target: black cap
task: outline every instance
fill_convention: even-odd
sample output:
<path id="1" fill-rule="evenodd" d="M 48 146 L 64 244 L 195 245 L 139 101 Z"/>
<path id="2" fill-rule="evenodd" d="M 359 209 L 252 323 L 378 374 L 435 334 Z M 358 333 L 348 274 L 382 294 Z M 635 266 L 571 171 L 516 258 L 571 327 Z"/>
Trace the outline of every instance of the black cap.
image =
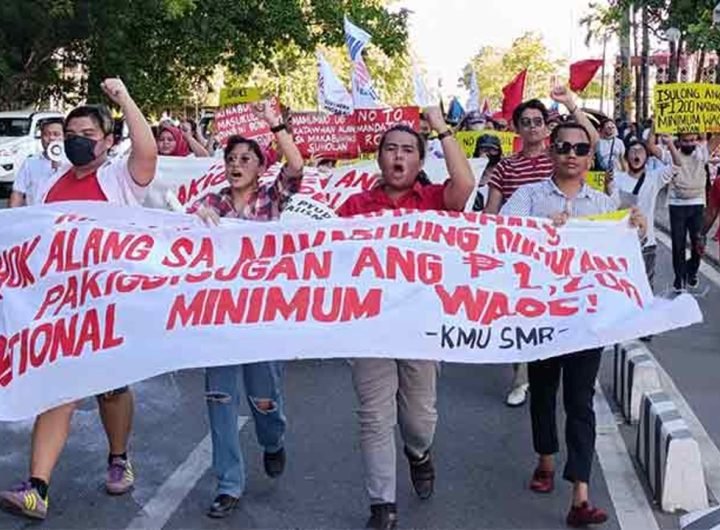
<path id="1" fill-rule="evenodd" d="M 489 134 L 482 134 L 478 139 L 476 143 L 476 148 L 496 148 L 501 150 L 501 141 L 497 136 Z"/>

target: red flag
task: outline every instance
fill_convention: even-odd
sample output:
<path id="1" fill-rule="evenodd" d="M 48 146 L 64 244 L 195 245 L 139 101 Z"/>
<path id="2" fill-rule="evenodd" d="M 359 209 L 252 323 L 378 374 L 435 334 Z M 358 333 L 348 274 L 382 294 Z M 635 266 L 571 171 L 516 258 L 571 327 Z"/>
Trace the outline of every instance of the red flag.
<path id="1" fill-rule="evenodd" d="M 570 78 L 569 85 L 571 90 L 575 92 L 579 92 L 585 89 L 590 82 L 591 82 L 597 71 L 602 65 L 604 61 L 591 59 L 577 62 L 570 65 Z"/>
<path id="2" fill-rule="evenodd" d="M 507 85 L 502 90 L 503 94 L 502 113 L 505 119 L 509 122 L 512 120 L 512 116 L 514 109 L 522 103 L 527 73 L 527 68 L 521 72 Z"/>

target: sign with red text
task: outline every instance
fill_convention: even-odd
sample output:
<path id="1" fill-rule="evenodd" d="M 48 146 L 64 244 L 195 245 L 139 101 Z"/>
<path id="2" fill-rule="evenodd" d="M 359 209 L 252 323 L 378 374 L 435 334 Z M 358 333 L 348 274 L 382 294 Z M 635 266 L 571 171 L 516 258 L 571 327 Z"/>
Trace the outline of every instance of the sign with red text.
<path id="1" fill-rule="evenodd" d="M 377 151 L 382 134 L 389 128 L 395 125 L 406 125 L 417 131 L 419 128 L 419 116 L 420 112 L 418 107 L 398 107 L 394 108 L 358 109 L 354 112 L 356 123 L 357 139 L 360 150 L 364 152 L 372 152 Z"/>
<path id="2" fill-rule="evenodd" d="M 300 358 L 384 357 L 474 363 L 530 361 L 655 334 L 702 320 L 696 300 L 685 294 L 672 300 L 654 299 L 647 281 L 636 231 L 623 223 L 572 221 L 560 230 L 545 220 L 466 213 L 393 211 L 352 218 L 262 223 L 223 219 L 218 227 L 206 227 L 195 217 L 160 211 L 85 202 L 71 202 L 2 211 L 3 229 L 0 233 L 0 421 L 29 418 L 49 408 L 178 369 Z"/>
<path id="3" fill-rule="evenodd" d="M 271 144 L 273 139 L 273 135 L 268 124 L 256 117 L 252 110 L 252 103 L 236 105 L 224 108 L 217 112 L 214 117 L 214 122 L 217 133 L 217 138 L 221 145 L 225 146 L 229 137 L 233 135 L 239 135 L 256 141 L 264 148 Z M 277 98 L 273 97 L 269 101 L 279 116 L 280 110 Z"/>
<path id="4" fill-rule="evenodd" d="M 354 115 L 332 114 L 317 112 L 299 112 L 292 114 L 292 130 L 294 140 L 303 157 L 308 158 L 315 156 L 319 158 L 348 159 L 357 157 L 358 153 Z"/>

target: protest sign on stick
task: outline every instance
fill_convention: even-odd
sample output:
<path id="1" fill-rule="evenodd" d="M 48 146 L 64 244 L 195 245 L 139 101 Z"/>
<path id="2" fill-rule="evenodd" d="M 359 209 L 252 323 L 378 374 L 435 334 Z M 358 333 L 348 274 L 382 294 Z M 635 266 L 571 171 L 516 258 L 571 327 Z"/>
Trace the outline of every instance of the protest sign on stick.
<path id="1" fill-rule="evenodd" d="M 482 130 L 478 131 L 460 131 L 455 134 L 457 140 L 468 158 L 472 158 L 474 154 L 477 140 L 481 136 L 487 134 L 496 137 L 500 139 L 503 156 L 509 156 L 518 151 L 518 135 L 510 132 L 487 130 Z"/>
<path id="2" fill-rule="evenodd" d="M 400 124 L 407 125 L 415 130 L 419 129 L 419 107 L 396 107 L 384 109 L 380 108 L 376 109 L 357 109 L 354 114 L 356 121 L 357 140 L 360 150 L 364 152 L 372 152 L 377 151 L 382 134 L 392 126 Z"/>
<path id="3" fill-rule="evenodd" d="M 297 112 L 292 114 L 292 129 L 295 142 L 303 157 L 308 158 L 312 156 L 323 156 L 334 159 L 346 159 L 355 158 L 358 154 L 358 146 L 356 134 L 354 115 L 332 114 L 317 112 Z"/>
<path id="4" fill-rule="evenodd" d="M 218 141 L 225 147 L 228 138 L 233 135 L 240 135 L 256 141 L 264 148 L 272 143 L 273 135 L 268 124 L 256 117 L 252 110 L 252 104 L 249 103 L 236 105 L 222 109 L 215 114 L 214 120 L 217 132 Z M 268 100 L 278 115 L 280 114 L 279 104 L 277 98 L 273 97 Z"/>
<path id="5" fill-rule="evenodd" d="M 656 132 L 664 134 L 720 132 L 720 85 L 697 83 L 674 83 L 672 84 L 657 84 L 654 89 L 655 125 Z"/>

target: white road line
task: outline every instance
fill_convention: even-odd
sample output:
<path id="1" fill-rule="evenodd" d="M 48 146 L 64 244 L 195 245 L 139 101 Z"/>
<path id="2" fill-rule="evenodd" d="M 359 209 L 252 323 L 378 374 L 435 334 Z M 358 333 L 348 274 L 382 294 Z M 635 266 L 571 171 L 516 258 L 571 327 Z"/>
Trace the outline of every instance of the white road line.
<path id="1" fill-rule="evenodd" d="M 596 392 L 594 400 L 594 406 L 596 417 L 596 441 L 595 448 L 598 458 L 618 520 L 621 529 L 626 530 L 642 529 L 647 530 L 658 530 L 658 525 L 649 502 L 632 463 L 627 447 L 619 431 L 616 419 L 609 406 L 600 384 L 596 381 Z"/>
<path id="2" fill-rule="evenodd" d="M 211 435 L 209 433 L 195 448 L 188 457 L 170 476 L 159 488 L 155 496 L 147 502 L 140 513 L 135 517 L 127 527 L 127 530 L 161 530 L 199 480 L 211 465 L 212 449 Z M 239 416 L 239 429 L 241 430 L 249 418 L 244 416 Z"/>
<path id="3" fill-rule="evenodd" d="M 659 370 L 662 386 L 677 406 L 681 415 L 686 421 L 699 446 L 704 467 L 707 486 L 716 500 L 720 502 L 720 450 L 710 437 L 700 421 L 674 383 L 672 379 L 662 366 L 653 355 L 653 359 Z M 701 262 L 700 272 L 720 288 L 720 273 L 705 262 Z M 666 247 L 671 248 L 671 239 L 663 233 L 656 231 L 656 238 L 663 243 Z"/>

